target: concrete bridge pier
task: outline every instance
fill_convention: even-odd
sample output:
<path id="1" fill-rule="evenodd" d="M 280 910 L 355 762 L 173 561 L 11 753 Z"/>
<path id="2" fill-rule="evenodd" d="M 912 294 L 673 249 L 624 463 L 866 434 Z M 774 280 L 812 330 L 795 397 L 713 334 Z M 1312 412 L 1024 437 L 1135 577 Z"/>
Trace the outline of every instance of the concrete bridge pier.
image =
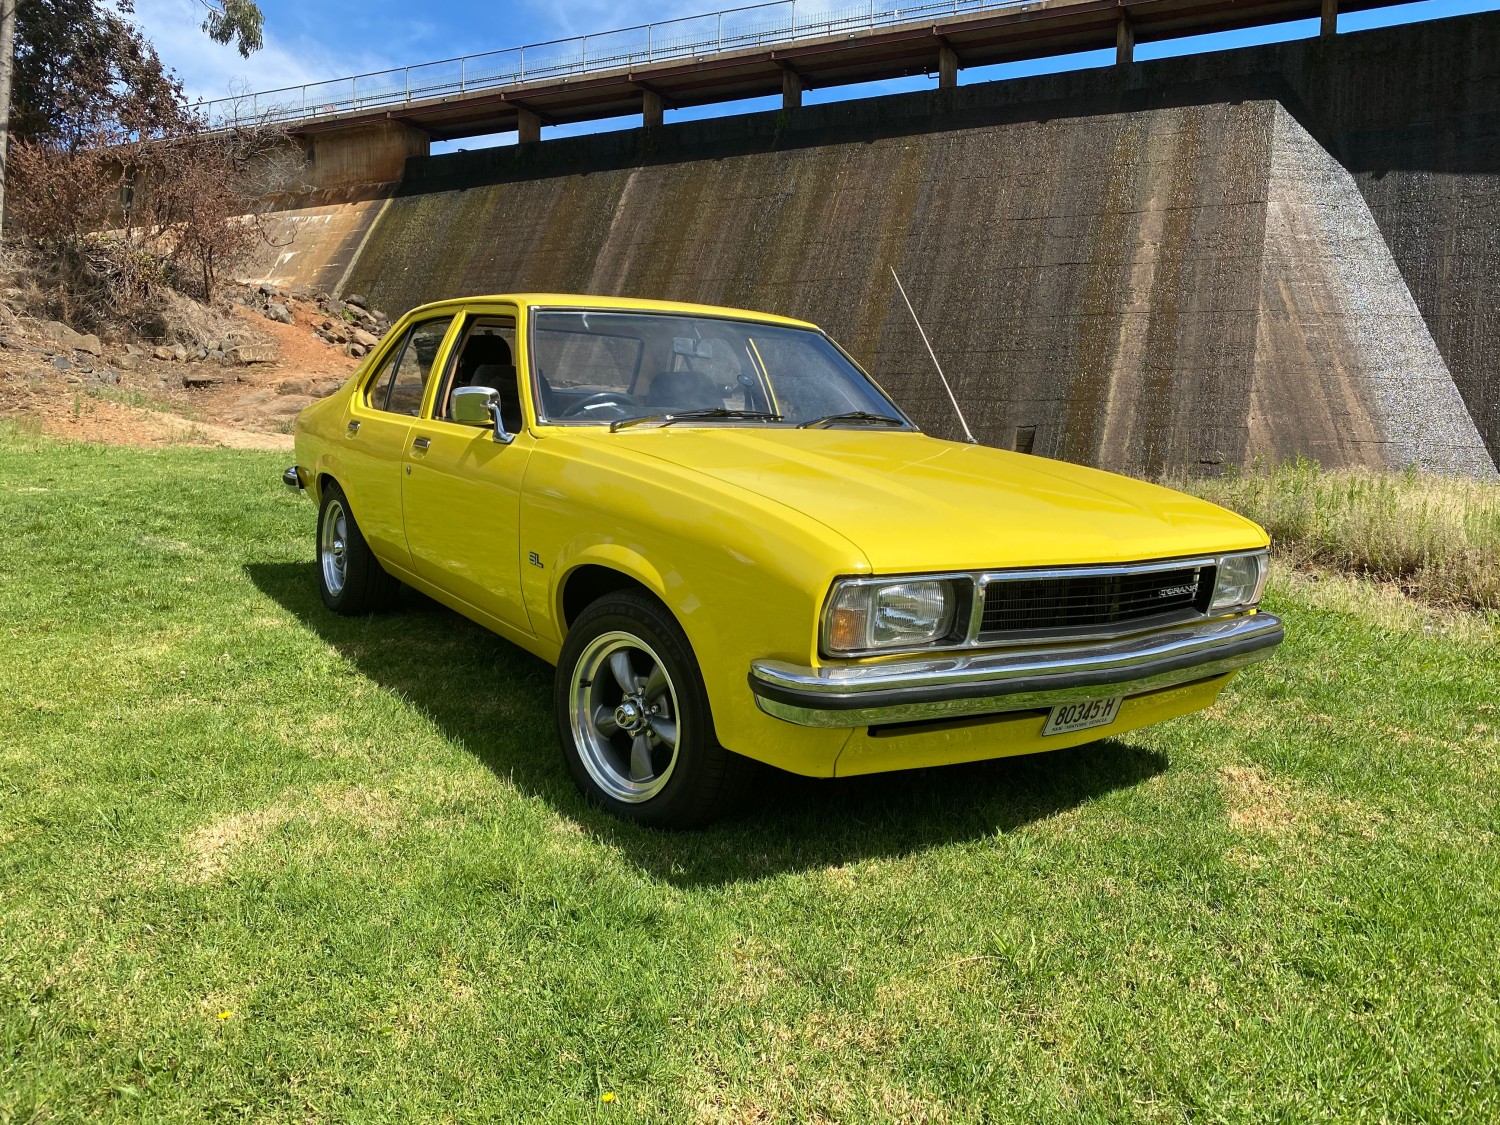
<path id="1" fill-rule="evenodd" d="M 408 157 L 430 155 L 430 138 L 427 132 L 399 121 L 385 120 L 325 131 L 307 132 L 290 142 L 301 146 L 303 158 L 302 183 L 292 188 L 303 192 L 344 191 L 378 185 L 394 184 L 401 180 Z"/>

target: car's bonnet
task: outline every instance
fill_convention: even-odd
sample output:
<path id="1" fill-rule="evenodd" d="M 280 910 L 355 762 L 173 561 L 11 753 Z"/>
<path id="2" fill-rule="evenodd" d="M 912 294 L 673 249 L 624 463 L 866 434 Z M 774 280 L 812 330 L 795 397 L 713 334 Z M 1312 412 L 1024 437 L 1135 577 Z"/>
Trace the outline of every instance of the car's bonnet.
<path id="1" fill-rule="evenodd" d="M 1068 463 L 938 440 L 914 433 L 859 429 L 804 430 L 739 426 L 684 427 L 640 428 L 599 436 L 783 504 L 829 527 L 860 548 L 878 573 L 1140 560 L 1255 547 L 1265 543 L 1265 535 L 1252 523 L 1217 506 L 1165 488 Z"/>

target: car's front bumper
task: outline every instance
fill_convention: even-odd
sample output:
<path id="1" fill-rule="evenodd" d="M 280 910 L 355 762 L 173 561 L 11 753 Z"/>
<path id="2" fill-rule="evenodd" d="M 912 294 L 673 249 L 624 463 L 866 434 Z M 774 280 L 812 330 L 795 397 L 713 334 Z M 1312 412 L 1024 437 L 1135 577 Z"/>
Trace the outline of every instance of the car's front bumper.
<path id="1" fill-rule="evenodd" d="M 750 685 L 763 712 L 799 725 L 817 727 L 857 727 L 1049 708 L 1058 704 L 1112 695 L 1130 696 L 1219 676 L 1266 658 L 1284 636 L 1282 624 L 1274 615 L 1263 612 L 1166 629 L 1102 643 L 979 651 L 895 662 L 809 668 L 772 660 L 755 661 L 750 670 Z"/>
<path id="2" fill-rule="evenodd" d="M 300 466 L 290 466 L 284 470 L 282 477 L 283 483 L 288 487 L 299 491 L 305 489 L 305 484 L 302 479 Z"/>

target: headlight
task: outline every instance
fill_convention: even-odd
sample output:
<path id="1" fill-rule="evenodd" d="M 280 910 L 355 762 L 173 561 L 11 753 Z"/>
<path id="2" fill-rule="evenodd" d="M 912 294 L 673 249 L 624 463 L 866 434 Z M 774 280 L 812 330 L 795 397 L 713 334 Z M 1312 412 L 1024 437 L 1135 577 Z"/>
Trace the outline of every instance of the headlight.
<path id="1" fill-rule="evenodd" d="M 829 601 L 824 629 L 825 652 L 842 655 L 885 649 L 918 647 L 947 638 L 954 629 L 959 600 L 954 578 L 885 580 L 851 579 L 837 584 Z"/>
<path id="2" fill-rule="evenodd" d="M 1250 553 L 1225 556 L 1217 560 L 1217 571 L 1214 591 L 1209 610 L 1214 612 L 1253 607 L 1261 600 L 1268 569 L 1268 556 L 1266 550 Z"/>

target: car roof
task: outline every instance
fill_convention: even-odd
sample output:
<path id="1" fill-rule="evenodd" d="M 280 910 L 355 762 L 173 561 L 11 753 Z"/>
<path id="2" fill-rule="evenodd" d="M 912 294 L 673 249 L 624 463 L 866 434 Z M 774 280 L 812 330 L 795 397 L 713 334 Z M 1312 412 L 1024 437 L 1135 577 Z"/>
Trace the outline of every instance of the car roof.
<path id="1" fill-rule="evenodd" d="M 553 308 L 580 308 L 610 311 L 626 311 L 682 313 L 748 320 L 812 329 L 818 328 L 810 322 L 758 311 L 674 301 L 593 295 L 528 292 L 524 293 L 492 294 L 452 298 L 415 307 L 408 315 L 479 303 L 501 302 L 524 306 L 537 306 Z"/>

